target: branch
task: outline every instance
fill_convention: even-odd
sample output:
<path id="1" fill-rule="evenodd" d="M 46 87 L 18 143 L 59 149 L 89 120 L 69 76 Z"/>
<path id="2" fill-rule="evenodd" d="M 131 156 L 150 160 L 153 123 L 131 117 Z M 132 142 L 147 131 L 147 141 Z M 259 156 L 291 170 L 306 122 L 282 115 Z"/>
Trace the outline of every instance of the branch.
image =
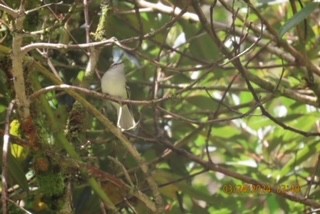
<path id="1" fill-rule="evenodd" d="M 11 17 L 15 19 L 16 18 L 19 16 L 19 13 L 11 8 L 5 5 L 1 4 L 0 5 L 0 10 L 4 11 L 5 12 L 11 16 Z"/>
<path id="2" fill-rule="evenodd" d="M 92 105 L 81 95 L 71 90 L 67 90 L 68 94 L 73 97 L 88 110 L 88 112 L 95 116 L 105 127 L 108 130 L 115 136 L 117 137 L 122 144 L 137 162 L 141 170 L 146 177 L 147 182 L 152 192 L 158 208 L 157 212 L 162 214 L 162 200 L 157 183 L 154 180 L 151 176 L 149 172 L 148 166 L 143 158 L 140 154 L 136 149 L 126 137 L 118 128 L 114 126 L 110 120 Z M 35 70 L 41 73 L 56 84 L 62 84 L 55 76 L 40 65 L 36 64 L 39 68 Z"/>
<path id="3" fill-rule="evenodd" d="M 137 162 L 145 176 L 148 184 L 152 192 L 159 210 L 156 210 L 160 213 L 162 213 L 161 210 L 162 200 L 157 183 L 154 180 L 149 173 L 149 171 L 148 166 L 143 158 L 136 149 L 126 137 L 122 134 L 121 130 L 120 130 L 113 125 L 110 120 L 93 106 L 84 98 L 80 95 L 73 92 L 74 93 L 68 93 L 72 96 L 80 103 L 93 115 L 104 125 L 107 130 L 108 130 L 118 138 L 122 144 Z"/>
<path id="4" fill-rule="evenodd" d="M 39 103 L 42 110 L 46 116 L 48 123 L 49 129 L 54 130 L 55 133 L 54 137 L 56 141 L 67 153 L 71 158 L 77 161 L 81 162 L 81 156 L 77 152 L 74 146 L 66 137 L 65 133 L 60 131 L 55 131 L 60 129 L 59 123 L 55 121 L 56 119 L 47 101 L 43 95 L 37 100 Z M 90 177 L 87 180 L 90 185 L 92 189 L 111 210 L 116 211 L 117 209 L 106 193 L 102 190 L 100 184 L 94 178 Z M 41 88 L 41 86 L 35 75 L 31 75 L 31 83 L 34 90 Z M 38 63 L 35 63 L 31 65 L 36 67 L 35 71 L 36 70 L 44 71 L 44 67 L 37 67 Z M 50 71 L 46 70 L 57 83 L 61 81 L 55 77 Z M 85 169 L 81 168 L 81 173 L 88 175 Z"/>
<path id="5" fill-rule="evenodd" d="M 318 76 L 320 76 L 320 67 L 315 64 L 301 53 L 289 44 L 284 40 L 280 38 L 278 33 L 271 25 L 261 13 L 253 6 L 249 0 L 244 0 L 250 8 L 258 17 L 261 21 L 266 27 L 269 32 L 275 37 L 277 43 L 287 51 L 293 56 L 295 57 L 299 64 L 306 67 L 308 71 L 310 71 L 314 74 Z"/>
<path id="6" fill-rule="evenodd" d="M 299 129 L 297 129 L 287 125 L 274 117 L 265 109 L 260 99 L 256 93 L 254 88 L 251 83 L 249 78 L 248 77 L 250 74 L 242 65 L 239 59 L 240 58 L 235 58 L 236 59 L 230 62 L 234 65 L 234 66 L 241 74 L 241 75 L 244 79 L 248 88 L 263 114 L 276 124 L 283 128 L 307 137 L 308 136 L 319 136 L 320 134 L 317 132 L 306 132 Z M 200 20 L 208 34 L 221 50 L 222 52 L 229 60 L 234 58 L 232 54 L 224 45 L 222 41 L 221 42 L 219 38 L 215 31 L 214 31 L 212 19 L 210 20 L 210 24 L 209 24 L 196 0 L 193 0 L 192 3 L 193 7 L 198 15 L 200 19 Z M 210 14 L 210 18 L 211 16 L 212 17 L 212 8 L 211 7 Z"/>
<path id="7" fill-rule="evenodd" d="M 12 43 L 12 53 L 11 57 L 12 61 L 12 70 L 11 70 L 13 78 L 14 88 L 16 94 L 18 111 L 22 119 L 25 120 L 30 117 L 30 103 L 27 97 L 26 92 L 25 80 L 23 70 L 23 59 L 24 53 L 20 50 L 23 42 L 23 35 L 18 32 L 23 32 L 23 26 L 25 17 L 24 12 L 24 1 L 22 0 L 21 2 L 19 11 L 17 12 L 18 16 L 14 21 L 14 28 L 15 34 L 13 34 Z"/>
<path id="8" fill-rule="evenodd" d="M 140 6 L 146 8 L 152 9 L 154 11 L 158 11 L 169 14 L 173 14 L 176 16 L 180 14 L 182 10 L 180 8 L 176 7 L 174 8 L 166 5 L 159 1 L 156 3 L 152 3 L 142 0 L 136 0 L 135 2 Z M 183 14 L 182 17 L 183 18 L 187 20 L 192 21 L 199 22 L 199 19 L 197 15 L 193 13 L 187 12 Z"/>
<path id="9" fill-rule="evenodd" d="M 68 45 L 60 43 L 35 43 L 27 45 L 21 48 L 21 53 L 22 51 L 24 55 L 25 54 L 30 51 L 34 49 L 40 48 L 59 49 L 72 49 L 87 48 L 91 48 L 93 47 L 106 45 L 107 46 L 113 45 L 117 40 L 115 37 L 111 38 L 110 39 L 97 42 L 88 43 L 80 44 Z"/>
<path id="10" fill-rule="evenodd" d="M 46 7 L 50 7 L 52 5 L 62 5 L 63 3 L 63 1 L 59 1 L 61 2 L 52 3 L 48 3 L 44 5 L 42 5 L 38 7 L 31 9 L 27 11 L 26 12 L 27 15 L 31 13 Z"/>
<path id="11" fill-rule="evenodd" d="M 250 42 L 255 44 L 258 46 L 265 48 L 270 52 L 280 57 L 293 64 L 296 64 L 296 58 L 290 54 L 290 51 L 285 51 L 277 47 L 266 45 L 268 44 L 254 36 L 246 35 L 245 39 Z M 151 10 L 169 14 L 174 14 L 176 18 L 183 11 L 180 9 L 175 11 L 174 8 L 160 3 L 153 3 L 147 2 L 143 0 L 136 1 L 141 7 L 145 7 Z M 247 27 L 253 30 L 257 33 L 262 34 L 264 38 L 268 38 L 272 40 L 274 36 L 266 32 L 262 32 L 261 29 L 249 24 L 244 22 Z M 211 20 L 213 26 L 215 30 L 223 29 L 229 32 L 231 27 L 227 24 Z M 184 18 L 183 15 L 190 14 L 191 20 L 197 22 L 201 22 L 198 15 L 194 13 L 187 12 L 181 16 Z M 237 28 L 233 28 L 233 33 L 238 36 L 243 36 L 243 31 Z M 146 39 L 155 35 L 155 32 L 151 33 L 147 34 L 142 38 Z M 232 11 L 227 5 L 225 5 L 227 10 Z M 240 20 L 244 20 L 241 17 Z M 159 33 L 159 30 L 155 31 Z M 163 67 L 165 66 L 159 65 L 157 65 Z M 169 46 L 168 48 L 172 50 Z M 125 42 L 125 40 L 122 41 Z M 178 50 L 173 50 L 176 51 Z"/>
<path id="12" fill-rule="evenodd" d="M 243 182 L 257 186 L 266 187 L 270 187 L 270 191 L 276 194 L 292 201 L 293 201 L 316 208 L 320 208 L 320 204 L 317 202 L 313 200 L 305 198 L 302 196 L 295 195 L 291 193 L 289 193 L 285 191 L 279 191 L 279 188 L 274 187 L 272 184 L 269 184 L 261 182 L 244 175 L 237 173 L 232 170 L 230 170 L 217 164 L 214 164 L 208 161 L 205 161 L 193 155 L 185 150 L 176 148 L 171 142 L 167 142 L 161 141 L 159 142 L 164 145 L 178 154 L 183 156 L 192 161 L 199 164 L 205 169 L 216 172 L 219 172 L 227 176 L 243 181 Z"/>
<path id="13" fill-rule="evenodd" d="M 41 95 L 48 92 L 58 90 L 71 91 L 75 91 L 86 94 L 86 95 L 108 100 L 121 104 L 126 104 L 141 105 L 145 106 L 148 105 L 153 105 L 157 103 L 159 103 L 172 98 L 173 97 L 169 96 L 157 99 L 149 100 L 133 100 L 118 98 L 107 94 L 101 93 L 81 87 L 64 84 L 59 84 L 61 85 L 56 85 L 48 86 L 44 88 L 42 88 L 30 95 L 30 100 L 34 100 L 35 99 Z"/>
<path id="14" fill-rule="evenodd" d="M 84 88 L 65 84 L 58 85 L 49 86 L 42 88 L 35 92 L 29 97 L 31 101 L 43 94 L 51 91 L 60 90 L 68 91 L 68 90 L 80 92 L 92 97 L 109 100 L 121 104 L 129 104 L 146 106 L 153 105 L 169 100 L 173 98 L 173 96 L 166 96 L 161 98 L 149 100 L 135 100 L 123 99 L 115 97 Z M 200 121 L 189 119 L 179 115 L 169 112 L 162 108 L 158 107 L 158 109 L 165 112 L 173 117 L 186 122 L 194 124 L 200 124 L 204 125 L 207 124 L 211 124 L 229 121 L 236 119 L 242 118 L 250 114 L 257 106 L 256 104 L 253 108 L 246 113 L 238 116 L 228 118 L 210 119 L 206 121 Z M 297 93 L 293 90 L 282 88 L 278 90 L 280 93 L 290 98 L 316 107 L 317 105 L 316 99 L 312 99 L 311 97 Z M 248 79 L 261 86 L 261 87 L 273 92 L 276 87 L 272 84 L 257 77 L 247 72 Z M 310 136 L 317 136 L 320 134 L 316 132 L 304 133 L 297 133 Z M 185 90 L 185 87 L 176 93 L 175 96 Z M 295 129 L 294 132 L 298 132 Z"/>
<path id="15" fill-rule="evenodd" d="M 87 82 L 87 80 L 91 78 L 93 76 L 97 62 L 98 62 L 100 51 L 95 49 L 93 45 L 89 48 L 88 55 L 89 53 L 89 58 L 85 72 L 85 78 L 81 83 L 82 86 L 86 86 Z M 90 29 L 89 10 L 89 3 L 87 0 L 83 0 L 84 10 L 85 26 L 86 44 L 90 44 Z"/>

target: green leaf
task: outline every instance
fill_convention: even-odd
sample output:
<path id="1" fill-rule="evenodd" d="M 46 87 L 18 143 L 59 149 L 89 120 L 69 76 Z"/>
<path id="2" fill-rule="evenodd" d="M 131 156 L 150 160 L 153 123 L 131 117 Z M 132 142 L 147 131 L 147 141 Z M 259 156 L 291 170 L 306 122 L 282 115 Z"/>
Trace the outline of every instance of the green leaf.
<path id="1" fill-rule="evenodd" d="M 172 78 L 172 83 L 178 84 L 182 84 L 185 83 L 185 84 L 190 82 L 191 81 L 189 77 L 185 74 L 181 73 L 177 74 L 176 73 L 173 79 Z"/>
<path id="2" fill-rule="evenodd" d="M 279 211 L 279 204 L 276 197 L 274 195 L 270 195 L 270 197 L 267 197 L 267 203 L 270 213 L 275 213 Z"/>
<path id="3" fill-rule="evenodd" d="M 189 97 L 187 100 L 189 103 L 198 107 L 201 109 L 211 109 L 213 111 L 215 110 L 217 105 L 210 97 L 206 96 L 197 95 L 195 96 Z"/>
<path id="4" fill-rule="evenodd" d="M 312 3 L 311 3 L 306 6 L 293 16 L 284 24 L 280 30 L 279 35 L 281 37 L 283 37 L 285 33 L 286 33 L 294 27 L 300 23 L 310 15 L 319 5 L 319 3 L 314 2 Z"/>
<path id="5" fill-rule="evenodd" d="M 200 58 L 204 60 L 213 60 L 218 59 L 219 55 L 219 50 L 216 45 L 212 42 L 211 38 L 207 35 L 199 35 L 199 38 L 190 41 L 190 51 L 193 56 L 196 57 Z"/>
<path id="6" fill-rule="evenodd" d="M 11 155 L 11 153 L 8 153 L 8 169 L 10 177 L 14 180 L 13 181 L 17 183 L 23 190 L 28 191 L 28 185 L 27 180 L 24 173 L 20 163 L 19 162 L 16 158 Z"/>
<path id="7" fill-rule="evenodd" d="M 238 128 L 227 126 L 226 126 L 219 128 L 215 128 L 213 129 L 213 133 L 215 133 L 215 136 L 225 138 L 225 139 L 230 138 L 237 135 L 240 135 L 241 133 Z"/>
<path id="8" fill-rule="evenodd" d="M 320 149 L 319 141 L 315 141 L 298 150 L 297 154 L 296 154 L 295 158 L 290 159 L 287 163 L 282 169 L 280 174 L 280 178 L 281 177 L 289 176 L 287 175 L 293 173 L 293 171 L 295 166 L 299 166 L 301 164 L 309 158 L 314 154 L 318 152 Z"/>
<path id="9" fill-rule="evenodd" d="M 6 108 L 6 106 L 0 104 L 0 113 L 1 113 L 5 112 Z"/>
<path id="10" fill-rule="evenodd" d="M 189 48 L 190 54 L 194 57 L 203 60 L 213 60 L 217 59 L 221 56 L 220 53 L 219 49 L 208 35 L 204 33 L 199 32 L 200 29 L 201 31 L 200 25 L 191 25 L 187 22 L 183 21 L 180 23 L 184 31 L 186 38 L 187 42 L 188 40 L 190 45 Z M 189 58 L 188 61 L 190 61 Z"/>
<path id="11" fill-rule="evenodd" d="M 13 120 L 10 124 L 10 131 L 9 133 L 14 136 L 19 137 L 21 136 L 21 125 L 19 121 L 17 120 Z"/>

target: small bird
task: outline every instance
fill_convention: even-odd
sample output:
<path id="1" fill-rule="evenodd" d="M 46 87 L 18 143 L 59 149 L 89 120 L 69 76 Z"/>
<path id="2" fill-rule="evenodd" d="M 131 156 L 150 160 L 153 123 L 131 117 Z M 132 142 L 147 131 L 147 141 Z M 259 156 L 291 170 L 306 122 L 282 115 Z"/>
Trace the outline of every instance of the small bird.
<path id="1" fill-rule="evenodd" d="M 124 69 L 124 64 L 122 63 L 116 63 L 111 66 L 111 68 L 105 72 L 101 79 L 101 86 L 102 92 L 117 97 L 126 99 L 128 96 L 127 97 L 126 85 L 126 81 Z M 121 130 L 122 131 L 129 130 L 135 128 L 137 124 L 134 119 L 131 112 L 126 104 L 122 105 L 119 105 L 121 104 L 115 102 L 111 102 L 114 107 L 116 108 L 117 112 L 117 125 Z"/>

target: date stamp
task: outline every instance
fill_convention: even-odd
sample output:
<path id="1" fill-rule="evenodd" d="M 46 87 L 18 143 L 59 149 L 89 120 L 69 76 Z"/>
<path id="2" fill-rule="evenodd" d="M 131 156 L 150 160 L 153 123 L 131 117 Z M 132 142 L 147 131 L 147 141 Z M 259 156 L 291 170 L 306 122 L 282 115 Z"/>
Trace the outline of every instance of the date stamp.
<path id="1" fill-rule="evenodd" d="M 238 185 L 234 184 L 224 184 L 222 187 L 222 191 L 228 194 L 247 194 L 251 193 L 260 194 L 265 194 L 273 192 L 278 193 L 290 193 L 297 194 L 302 192 L 301 190 L 301 186 L 296 184 L 288 185 L 278 185 L 274 186 L 266 185 L 244 184 Z"/>

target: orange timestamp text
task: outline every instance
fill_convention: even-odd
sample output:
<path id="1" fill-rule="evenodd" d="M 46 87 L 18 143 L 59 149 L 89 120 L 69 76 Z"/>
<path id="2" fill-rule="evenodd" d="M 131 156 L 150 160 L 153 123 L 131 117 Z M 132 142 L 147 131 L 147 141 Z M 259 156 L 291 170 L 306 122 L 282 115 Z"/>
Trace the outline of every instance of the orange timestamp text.
<path id="1" fill-rule="evenodd" d="M 269 185 L 249 184 L 243 184 L 239 185 L 233 184 L 224 184 L 222 187 L 222 191 L 229 194 L 242 194 L 251 193 L 264 194 L 273 192 L 278 193 L 294 193 L 296 194 L 301 193 L 301 186 L 299 185 L 294 184 L 290 185 L 284 185 L 284 184 L 273 186 Z"/>

